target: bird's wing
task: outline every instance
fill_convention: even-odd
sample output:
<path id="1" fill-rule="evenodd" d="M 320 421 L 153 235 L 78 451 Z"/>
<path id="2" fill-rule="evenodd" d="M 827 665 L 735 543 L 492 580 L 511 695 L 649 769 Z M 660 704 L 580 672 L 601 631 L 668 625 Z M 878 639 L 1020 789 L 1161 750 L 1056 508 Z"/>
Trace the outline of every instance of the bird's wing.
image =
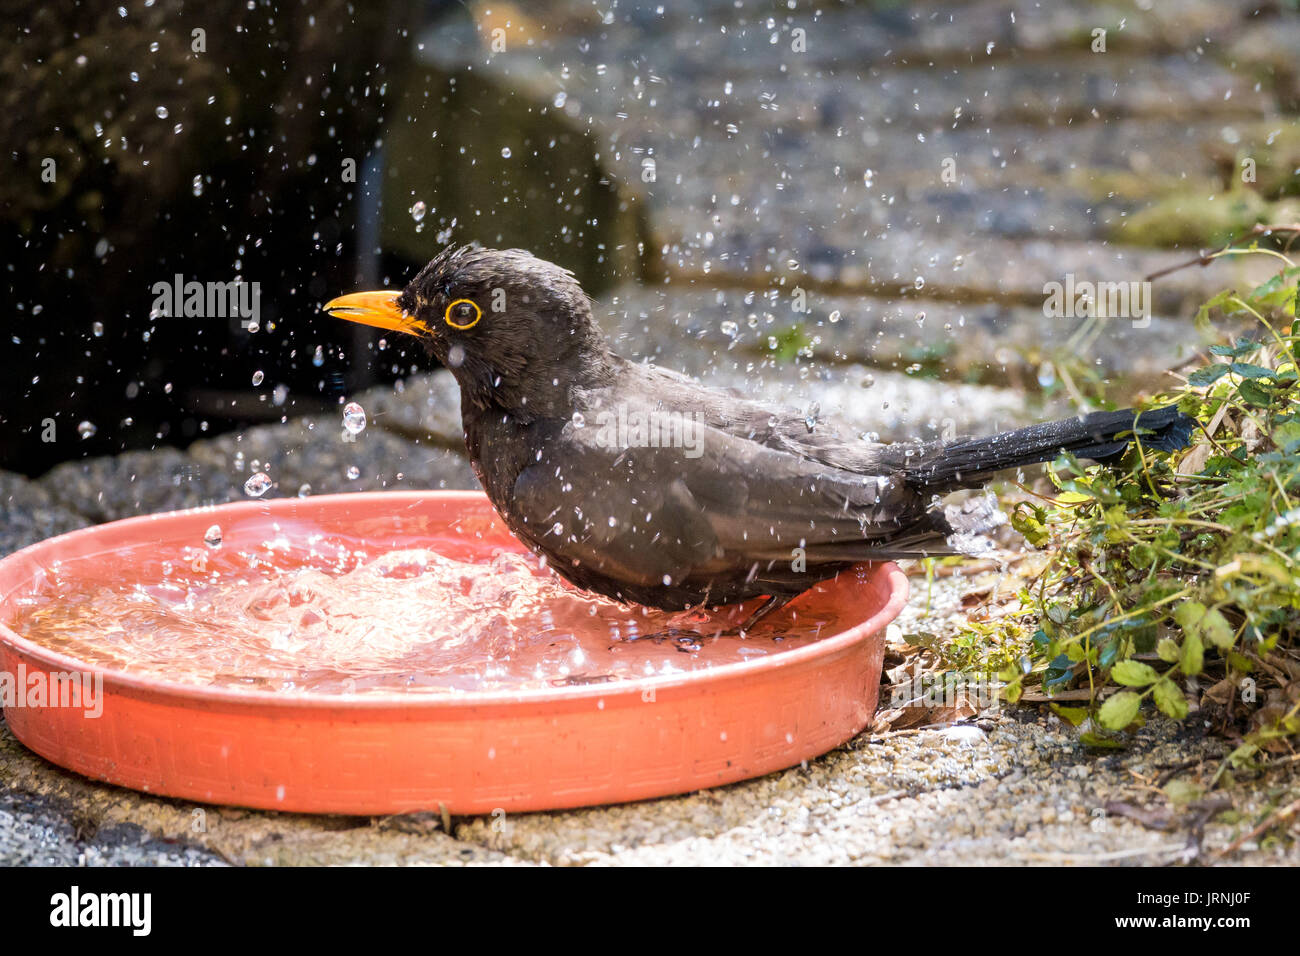
<path id="1" fill-rule="evenodd" d="M 579 428 L 569 421 L 544 443 L 541 458 L 521 471 L 513 490 L 513 512 L 527 520 L 528 534 L 544 548 L 628 583 L 656 585 L 694 573 L 733 568 L 741 561 L 788 558 L 793 547 L 806 547 L 810 554 L 887 537 L 924 515 L 924 505 L 897 479 L 848 473 L 699 423 L 676 447 L 645 447 L 646 436 L 619 432 L 617 422 L 594 420 Z"/>
<path id="2" fill-rule="evenodd" d="M 874 443 L 858 437 L 847 423 L 831 415 L 816 414 L 778 403 L 738 397 L 702 384 L 680 374 L 656 366 L 628 363 L 621 386 L 598 397 L 608 402 L 619 402 L 627 394 L 655 394 L 663 411 L 698 414 L 710 426 L 738 437 L 845 471 L 873 475 L 905 470 L 912 457 L 922 454 L 931 446 L 917 443 Z"/>

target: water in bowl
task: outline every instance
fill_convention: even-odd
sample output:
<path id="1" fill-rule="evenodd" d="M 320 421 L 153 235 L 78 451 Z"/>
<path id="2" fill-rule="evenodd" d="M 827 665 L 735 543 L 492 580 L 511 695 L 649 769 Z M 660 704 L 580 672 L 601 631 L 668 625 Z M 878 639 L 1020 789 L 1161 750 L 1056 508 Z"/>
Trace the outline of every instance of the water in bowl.
<path id="1" fill-rule="evenodd" d="M 279 522 L 254 536 L 241 529 L 242 548 L 211 528 L 187 548 L 133 547 L 59 564 L 40 574 L 32 591 L 12 603 L 16 613 L 5 623 L 30 640 L 92 666 L 196 685 L 328 694 L 493 691 L 556 687 L 670 675 L 760 658 L 805 645 L 848 627 L 831 612 L 785 610 L 741 635 L 739 608 L 668 612 L 627 605 L 575 590 L 523 552 L 450 539 L 379 553 L 365 541 L 323 531 L 303 522 Z"/>

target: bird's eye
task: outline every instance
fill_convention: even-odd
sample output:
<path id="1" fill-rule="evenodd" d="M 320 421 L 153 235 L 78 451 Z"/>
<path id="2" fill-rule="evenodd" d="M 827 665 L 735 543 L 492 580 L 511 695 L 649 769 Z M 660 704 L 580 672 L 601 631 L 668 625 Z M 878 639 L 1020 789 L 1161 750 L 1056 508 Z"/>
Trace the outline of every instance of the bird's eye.
<path id="1" fill-rule="evenodd" d="M 445 321 L 452 327 L 463 330 L 471 327 L 479 321 L 482 315 L 481 309 L 473 301 L 466 299 L 460 299 L 451 303 L 447 308 L 445 314 Z"/>

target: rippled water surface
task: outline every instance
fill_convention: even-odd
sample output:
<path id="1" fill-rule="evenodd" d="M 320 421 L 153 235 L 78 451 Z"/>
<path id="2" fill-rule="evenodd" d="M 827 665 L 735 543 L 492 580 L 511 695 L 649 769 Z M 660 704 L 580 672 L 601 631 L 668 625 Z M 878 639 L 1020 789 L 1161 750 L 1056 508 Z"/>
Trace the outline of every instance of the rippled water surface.
<path id="1" fill-rule="evenodd" d="M 250 546 L 247 531 L 214 547 L 212 529 L 191 547 L 140 546 L 49 568 L 33 592 L 17 601 L 7 623 L 26 638 L 91 664 L 190 684 L 336 694 L 388 691 L 443 692 L 520 689 L 604 682 L 691 671 L 780 653 L 844 629 L 831 615 L 789 610 L 765 620 L 743 637 L 737 629 L 746 614 L 735 608 L 670 613 L 629 606 L 579 592 L 545 569 L 531 555 L 456 539 L 422 541 L 423 547 L 381 552 L 360 542 L 293 522 L 264 530 Z"/>

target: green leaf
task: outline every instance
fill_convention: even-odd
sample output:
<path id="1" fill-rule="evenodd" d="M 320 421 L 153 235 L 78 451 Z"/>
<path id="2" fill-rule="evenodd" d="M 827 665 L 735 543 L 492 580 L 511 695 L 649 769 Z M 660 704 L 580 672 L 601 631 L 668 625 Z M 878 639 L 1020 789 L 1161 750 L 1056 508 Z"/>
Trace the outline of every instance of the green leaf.
<path id="1" fill-rule="evenodd" d="M 1300 422 L 1288 422 L 1278 426 L 1273 430 L 1272 437 L 1277 446 L 1286 454 L 1294 454 L 1300 450 Z"/>
<path id="2" fill-rule="evenodd" d="M 1089 747 L 1109 749 L 1122 749 L 1124 745 L 1120 742 L 1093 732 L 1086 732 L 1080 735 L 1080 741 Z"/>
<path id="3" fill-rule="evenodd" d="M 1200 673 L 1203 667 L 1203 643 L 1199 632 L 1193 632 L 1186 635 L 1183 641 L 1180 658 L 1180 667 L 1184 674 L 1192 676 Z"/>
<path id="4" fill-rule="evenodd" d="M 1194 321 L 1197 329 L 1204 334 L 1212 331 L 1213 327 L 1209 320 L 1209 313 L 1218 307 L 1228 314 L 1234 311 L 1232 301 L 1234 297 L 1233 291 L 1224 289 L 1206 302 L 1199 308 Z"/>
<path id="5" fill-rule="evenodd" d="M 1131 547 L 1128 552 L 1128 558 L 1130 565 L 1137 569 L 1143 570 L 1149 567 L 1154 563 L 1158 556 L 1154 549 L 1144 543 L 1139 542 Z"/>
<path id="6" fill-rule="evenodd" d="M 1156 705 L 1161 712 L 1170 717 L 1180 720 L 1187 716 L 1189 709 L 1188 703 L 1183 693 L 1174 681 L 1166 678 L 1157 683 L 1153 690 L 1153 697 Z"/>
<path id="7" fill-rule="evenodd" d="M 1157 645 L 1156 651 L 1160 658 L 1167 663 L 1177 663 L 1180 653 L 1178 644 L 1170 638 L 1162 638 Z"/>
<path id="8" fill-rule="evenodd" d="M 1221 612 L 1216 609 L 1209 609 L 1200 623 L 1200 630 L 1207 642 L 1222 651 L 1232 647 L 1235 641 L 1235 637 L 1233 629 Z"/>
<path id="9" fill-rule="evenodd" d="M 1217 363 L 1200 368 L 1188 377 L 1188 384 L 1194 387 L 1202 387 L 1210 385 L 1229 372 L 1229 365 Z"/>
<path id="10" fill-rule="evenodd" d="M 1078 727 L 1088 717 L 1088 712 L 1087 708 L 1081 707 L 1068 707 L 1053 703 L 1050 706 L 1055 713 L 1074 727 Z"/>
<path id="11" fill-rule="evenodd" d="M 1138 714 L 1141 697 L 1133 691 L 1122 691 L 1108 698 L 1101 707 L 1098 714 L 1098 720 L 1102 727 L 1112 730 L 1121 730 L 1131 724 Z"/>
<path id="12" fill-rule="evenodd" d="M 1150 666 L 1141 662 L 1130 660 L 1124 660 L 1115 665 L 1111 672 L 1112 679 L 1123 685 L 1137 687 L 1143 687 L 1156 682 L 1160 675 Z"/>
<path id="13" fill-rule="evenodd" d="M 1237 362 L 1233 362 L 1230 366 L 1232 372 L 1244 378 L 1251 379 L 1255 379 L 1272 378 L 1273 374 L 1272 370 L 1255 364 Z"/>
<path id="14" fill-rule="evenodd" d="M 1203 793 L 1201 788 L 1192 782 L 1176 778 L 1167 783 L 1163 789 L 1168 799 L 1176 805 L 1186 805 L 1202 797 Z"/>
<path id="15" fill-rule="evenodd" d="M 1267 408 L 1273 403 L 1272 394 L 1268 389 L 1254 381 L 1246 380 L 1239 383 L 1238 392 L 1243 400 L 1247 403 L 1258 407 Z"/>
<path id="16" fill-rule="evenodd" d="M 1243 337 L 1239 337 L 1233 346 L 1215 345 L 1210 347 L 1209 353 L 1220 356 L 1238 358 L 1250 354 L 1259 350 L 1261 346 L 1260 342 L 1252 341 Z"/>
<path id="17" fill-rule="evenodd" d="M 1240 745 L 1228 755 L 1228 760 L 1234 767 L 1241 767 L 1246 765 L 1259 752 L 1259 745 L 1247 742 Z"/>
<path id="18" fill-rule="evenodd" d="M 1176 608 L 1173 615 L 1175 620 L 1186 634 L 1194 631 L 1206 612 L 1205 604 L 1195 601 L 1185 601 Z"/>
<path id="19" fill-rule="evenodd" d="M 1057 497 L 1056 501 L 1061 504 L 1065 505 L 1076 504 L 1093 500 L 1095 496 L 1087 494 L 1074 490 L 1062 491 Z"/>
<path id="20" fill-rule="evenodd" d="M 1270 556 L 1239 553 L 1234 556 L 1233 560 L 1216 570 L 1216 578 L 1221 582 L 1245 575 L 1257 575 L 1270 578 L 1276 583 L 1284 587 L 1290 587 L 1292 583 L 1291 576 L 1285 567 L 1277 559 Z"/>

